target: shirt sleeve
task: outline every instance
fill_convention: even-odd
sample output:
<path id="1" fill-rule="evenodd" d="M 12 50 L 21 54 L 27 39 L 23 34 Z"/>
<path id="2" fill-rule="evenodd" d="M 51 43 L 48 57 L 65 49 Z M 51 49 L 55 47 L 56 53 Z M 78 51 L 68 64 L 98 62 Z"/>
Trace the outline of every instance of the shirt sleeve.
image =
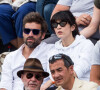
<path id="1" fill-rule="evenodd" d="M 71 6 L 72 4 L 72 0 L 59 0 L 57 4 L 68 6 Z"/>
<path id="2" fill-rule="evenodd" d="M 8 90 L 12 90 L 13 78 L 11 66 L 11 63 L 8 61 L 12 59 L 8 56 L 10 55 L 7 55 L 2 66 L 2 72 L 1 77 L 0 88 L 4 88 Z"/>

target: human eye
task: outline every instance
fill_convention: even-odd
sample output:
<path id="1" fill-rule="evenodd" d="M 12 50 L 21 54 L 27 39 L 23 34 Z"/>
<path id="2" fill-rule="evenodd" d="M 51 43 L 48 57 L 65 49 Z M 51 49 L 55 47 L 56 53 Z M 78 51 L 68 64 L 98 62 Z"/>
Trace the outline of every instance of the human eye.
<path id="1" fill-rule="evenodd" d="M 56 72 L 53 70 L 51 70 L 51 74 L 54 74 Z"/>
<path id="2" fill-rule="evenodd" d="M 58 72 L 61 72 L 62 70 L 62 68 L 57 69 Z"/>

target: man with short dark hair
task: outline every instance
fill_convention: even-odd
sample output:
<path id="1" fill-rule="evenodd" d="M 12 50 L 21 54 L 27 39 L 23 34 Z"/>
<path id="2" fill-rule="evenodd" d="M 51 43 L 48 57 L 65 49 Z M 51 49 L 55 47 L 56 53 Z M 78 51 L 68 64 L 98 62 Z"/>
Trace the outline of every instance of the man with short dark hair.
<path id="1" fill-rule="evenodd" d="M 49 64 L 51 73 L 56 85 L 60 87 L 57 88 L 57 90 L 97 90 L 98 85 L 97 84 L 93 82 L 89 82 L 80 80 L 74 76 L 74 72 L 73 67 L 74 63 L 72 61 L 70 57 L 64 54 L 55 54 L 57 55 L 53 55 L 49 60 Z"/>
<path id="2" fill-rule="evenodd" d="M 39 59 L 35 58 L 28 58 L 25 63 L 24 65 L 24 69 L 23 70 L 19 70 L 17 73 L 18 77 L 21 78 L 22 82 L 23 80 L 24 86 L 24 90 L 40 90 L 40 87 L 43 81 L 43 79 L 49 76 L 49 73 L 48 73 L 44 71 L 41 63 Z"/>
<path id="3" fill-rule="evenodd" d="M 23 34 L 24 44 L 17 50 L 13 52 L 12 52 L 8 55 L 6 57 L 2 66 L 2 76 L 0 84 L 0 90 L 22 90 L 23 86 L 23 85 L 22 81 L 18 78 L 16 73 L 23 68 L 25 62 L 27 58 L 34 58 L 32 57 L 40 59 L 43 66 L 44 71 L 46 71 L 47 67 L 47 61 L 46 59 L 47 51 L 52 48 L 52 45 L 48 45 L 44 42 L 41 42 L 43 38 L 44 39 L 47 29 L 47 25 L 45 21 L 40 15 L 41 14 L 34 12 L 32 12 L 28 14 L 24 17 L 23 24 Z M 47 80 L 46 78 L 44 81 Z"/>

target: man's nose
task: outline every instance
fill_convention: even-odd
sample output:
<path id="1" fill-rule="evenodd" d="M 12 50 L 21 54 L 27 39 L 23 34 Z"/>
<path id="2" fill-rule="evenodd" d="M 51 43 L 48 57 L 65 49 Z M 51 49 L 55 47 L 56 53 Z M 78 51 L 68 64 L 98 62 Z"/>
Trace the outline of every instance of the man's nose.
<path id="1" fill-rule="evenodd" d="M 29 36 L 33 36 L 33 34 L 32 29 L 29 34 Z"/>
<path id="2" fill-rule="evenodd" d="M 53 76 L 54 78 L 59 77 L 59 75 L 56 71 L 55 74 Z"/>
<path id="3" fill-rule="evenodd" d="M 38 79 L 35 78 L 35 74 L 31 79 L 32 81 L 36 81 Z"/>

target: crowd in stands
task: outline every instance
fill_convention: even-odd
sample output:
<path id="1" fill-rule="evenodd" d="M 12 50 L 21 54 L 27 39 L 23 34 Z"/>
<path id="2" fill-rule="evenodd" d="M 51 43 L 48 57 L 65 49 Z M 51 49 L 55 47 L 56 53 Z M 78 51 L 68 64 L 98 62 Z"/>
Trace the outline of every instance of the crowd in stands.
<path id="1" fill-rule="evenodd" d="M 17 48 L 21 46 L 23 44 L 22 33 L 23 29 L 22 25 L 23 17 L 28 13 L 34 11 L 36 11 L 36 0 L 29 0 L 31 1 L 25 0 L 0 0 L 0 35 L 2 39 L 4 45 L 5 44 L 9 43 L 9 42 Z"/>
<path id="2" fill-rule="evenodd" d="M 0 0 L 0 37 L 4 46 L 10 44 L 15 48 L 11 50 L 11 48 L 9 45 L 8 48 L 9 53 L 4 59 L 3 65 L 0 58 L 0 68 L 2 65 L 2 70 L 0 70 L 0 90 L 56 90 L 100 90 L 100 0 Z M 2 56 L 3 50 L 0 56 Z"/>

